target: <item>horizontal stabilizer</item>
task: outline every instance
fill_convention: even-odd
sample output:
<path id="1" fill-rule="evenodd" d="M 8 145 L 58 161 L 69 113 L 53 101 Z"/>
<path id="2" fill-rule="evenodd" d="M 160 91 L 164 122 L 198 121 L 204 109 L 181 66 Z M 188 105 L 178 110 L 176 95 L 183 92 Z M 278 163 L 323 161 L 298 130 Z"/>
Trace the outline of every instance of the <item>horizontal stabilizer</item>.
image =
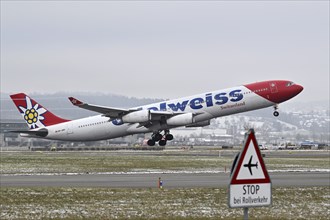
<path id="1" fill-rule="evenodd" d="M 16 133 L 25 134 L 38 137 L 46 137 L 48 134 L 48 130 L 46 128 L 42 128 L 38 130 L 15 130 L 9 131 L 7 132 Z"/>

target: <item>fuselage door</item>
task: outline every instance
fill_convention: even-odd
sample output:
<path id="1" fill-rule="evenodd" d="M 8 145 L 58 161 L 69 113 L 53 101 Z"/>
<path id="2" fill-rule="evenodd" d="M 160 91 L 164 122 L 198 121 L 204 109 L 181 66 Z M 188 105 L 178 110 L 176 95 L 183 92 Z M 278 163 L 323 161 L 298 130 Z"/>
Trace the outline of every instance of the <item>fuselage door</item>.
<path id="1" fill-rule="evenodd" d="M 277 87 L 276 82 L 272 82 L 271 81 L 270 86 L 271 93 L 277 93 L 278 92 L 278 88 Z"/>
<path id="2" fill-rule="evenodd" d="M 68 135 L 73 134 L 73 123 L 68 123 L 67 128 L 67 133 Z"/>

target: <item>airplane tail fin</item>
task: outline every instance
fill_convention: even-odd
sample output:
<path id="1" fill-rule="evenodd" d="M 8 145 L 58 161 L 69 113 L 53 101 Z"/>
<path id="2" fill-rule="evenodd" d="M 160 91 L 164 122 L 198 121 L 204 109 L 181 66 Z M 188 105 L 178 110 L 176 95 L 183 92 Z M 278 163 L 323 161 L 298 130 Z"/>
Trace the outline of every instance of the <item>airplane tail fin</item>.
<path id="1" fill-rule="evenodd" d="M 30 98 L 30 97 L 23 93 L 19 93 L 17 94 L 10 95 L 10 96 L 12 100 L 23 117 L 30 129 L 39 128 L 57 124 L 69 121 L 69 120 L 64 119 L 57 116 L 52 113 L 46 109 L 41 105 L 34 100 Z"/>

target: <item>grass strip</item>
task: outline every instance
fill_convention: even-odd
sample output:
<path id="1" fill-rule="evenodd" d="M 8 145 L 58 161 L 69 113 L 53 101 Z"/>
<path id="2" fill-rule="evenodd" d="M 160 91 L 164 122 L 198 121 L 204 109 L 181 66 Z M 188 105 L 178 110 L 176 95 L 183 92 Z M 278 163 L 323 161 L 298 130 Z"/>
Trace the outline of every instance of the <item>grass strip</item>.
<path id="1" fill-rule="evenodd" d="M 227 203 L 227 188 L 192 188 L 170 189 L 158 190 L 160 189 L 123 189 L 101 188 L 31 188 L 1 187 L 0 192 L 0 219 L 4 220 L 7 219 L 242 219 L 243 213 L 243 209 L 229 209 Z M 272 207 L 250 208 L 248 216 L 252 219 L 328 219 L 330 206 L 329 205 L 330 195 L 328 187 L 319 187 L 291 188 L 281 187 L 273 189 L 273 202 Z"/>
<path id="2" fill-rule="evenodd" d="M 37 173 L 63 173 L 108 172 L 123 172 L 147 170 L 174 170 L 178 171 L 183 170 L 187 171 L 202 170 L 222 170 L 230 168 L 234 158 L 213 157 L 187 156 L 151 155 L 121 155 L 109 153 L 81 153 L 77 152 L 53 153 L 47 153 L 29 152 L 27 153 L 2 153 L 0 158 L 1 162 L 0 170 L 2 174 L 14 174 Z M 329 158 L 264 158 L 268 170 L 275 170 L 279 169 L 283 170 L 294 169 L 321 169 L 328 168 L 329 162 Z"/>

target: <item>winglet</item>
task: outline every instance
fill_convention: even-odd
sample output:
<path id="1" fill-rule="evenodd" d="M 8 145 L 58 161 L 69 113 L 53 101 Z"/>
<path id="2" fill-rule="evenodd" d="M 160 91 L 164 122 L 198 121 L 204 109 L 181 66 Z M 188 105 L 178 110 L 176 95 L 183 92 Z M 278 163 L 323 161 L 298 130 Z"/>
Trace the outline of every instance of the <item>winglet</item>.
<path id="1" fill-rule="evenodd" d="M 77 99 L 73 97 L 69 97 L 70 102 L 74 105 L 77 106 L 84 104 L 84 103 Z"/>

